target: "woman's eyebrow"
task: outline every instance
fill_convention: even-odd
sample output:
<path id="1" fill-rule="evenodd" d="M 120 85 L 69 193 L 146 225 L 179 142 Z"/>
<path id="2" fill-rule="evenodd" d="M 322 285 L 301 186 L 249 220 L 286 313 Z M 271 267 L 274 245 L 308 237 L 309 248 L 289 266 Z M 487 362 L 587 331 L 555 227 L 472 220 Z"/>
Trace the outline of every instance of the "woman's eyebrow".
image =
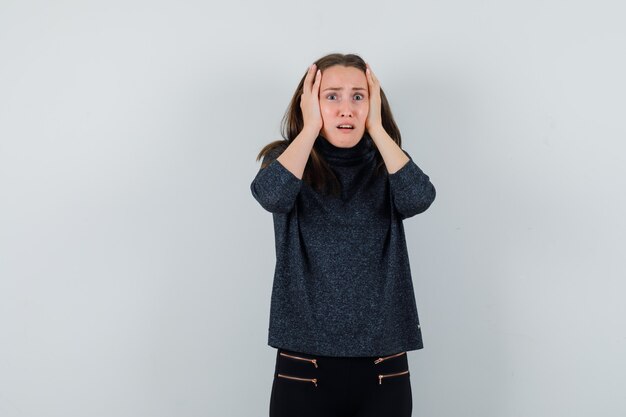
<path id="1" fill-rule="evenodd" d="M 339 91 L 345 89 L 342 87 L 330 87 L 323 90 L 324 92 L 327 91 L 331 90 L 332 91 Z M 367 91 L 367 89 L 362 87 L 353 87 L 352 90 L 355 91 L 364 90 L 362 91 Z"/>

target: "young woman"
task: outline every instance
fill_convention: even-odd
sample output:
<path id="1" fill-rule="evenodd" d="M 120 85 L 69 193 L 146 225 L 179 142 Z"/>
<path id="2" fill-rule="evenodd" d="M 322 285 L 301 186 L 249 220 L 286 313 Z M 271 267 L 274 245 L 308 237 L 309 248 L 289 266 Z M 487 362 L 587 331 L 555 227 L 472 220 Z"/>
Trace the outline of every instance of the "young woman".
<path id="1" fill-rule="evenodd" d="M 261 167 L 251 184 L 251 192 L 262 207 L 273 214 L 276 254 L 276 265 L 272 293 L 268 345 L 278 349 L 270 403 L 270 417 L 343 416 L 405 417 L 412 414 L 412 399 L 407 352 L 423 347 L 402 221 L 426 210 L 435 198 L 435 189 L 429 178 L 401 147 L 401 136 L 378 80 L 366 63 L 357 55 L 330 54 L 319 59 L 310 67 L 299 84 L 283 119 L 283 140 L 272 142 L 260 151 L 257 160 L 264 158 Z"/>

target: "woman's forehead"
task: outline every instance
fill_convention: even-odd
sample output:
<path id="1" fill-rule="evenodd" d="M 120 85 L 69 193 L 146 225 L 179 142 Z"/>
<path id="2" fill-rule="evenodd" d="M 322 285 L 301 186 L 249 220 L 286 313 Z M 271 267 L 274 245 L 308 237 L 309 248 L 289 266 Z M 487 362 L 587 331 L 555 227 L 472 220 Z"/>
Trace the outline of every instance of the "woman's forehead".
<path id="1" fill-rule="evenodd" d="M 360 69 L 352 67 L 348 67 L 336 65 L 328 68 L 323 72 L 321 83 L 322 89 L 330 87 L 336 87 L 338 88 L 347 86 L 352 87 L 356 87 L 367 88 L 367 81 L 364 73 Z"/>

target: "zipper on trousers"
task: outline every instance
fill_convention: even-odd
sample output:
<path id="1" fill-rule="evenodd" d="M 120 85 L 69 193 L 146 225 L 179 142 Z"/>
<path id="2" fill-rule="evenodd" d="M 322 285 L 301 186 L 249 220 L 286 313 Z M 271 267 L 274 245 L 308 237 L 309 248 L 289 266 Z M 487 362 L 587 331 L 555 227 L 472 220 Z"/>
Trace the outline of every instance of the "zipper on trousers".
<path id="1" fill-rule="evenodd" d="M 409 373 L 409 369 L 405 371 L 391 374 L 381 374 L 377 377 L 379 377 L 379 385 L 383 384 L 382 383 L 382 379 L 386 377 L 391 377 L 403 375 Z"/>
<path id="2" fill-rule="evenodd" d="M 300 381 L 304 381 L 313 382 L 315 386 L 316 388 L 317 386 L 317 381 L 319 381 L 315 378 L 303 378 L 285 375 L 283 374 L 277 374 L 278 378 L 279 377 L 296 380 Z"/>
<path id="3" fill-rule="evenodd" d="M 395 354 L 384 357 L 379 358 L 374 361 L 374 364 L 377 364 L 385 360 L 400 356 L 406 353 L 405 351 Z"/>
<path id="4" fill-rule="evenodd" d="M 315 368 L 319 368 L 318 367 L 316 359 L 304 358 L 287 354 L 282 352 L 280 352 L 280 355 L 294 359 L 298 360 L 302 360 L 311 362 L 314 364 Z"/>

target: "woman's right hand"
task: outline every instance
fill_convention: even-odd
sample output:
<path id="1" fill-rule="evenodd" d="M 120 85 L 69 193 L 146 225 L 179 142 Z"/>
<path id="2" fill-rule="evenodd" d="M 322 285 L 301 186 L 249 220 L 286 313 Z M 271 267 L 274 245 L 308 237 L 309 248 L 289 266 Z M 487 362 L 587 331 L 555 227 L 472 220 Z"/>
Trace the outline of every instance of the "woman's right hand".
<path id="1" fill-rule="evenodd" d="M 323 121 L 321 115 L 319 103 L 319 91 L 322 77 L 321 70 L 317 70 L 316 64 L 312 64 L 309 68 L 304 80 L 303 87 L 303 93 L 301 97 L 300 105 L 303 117 L 304 130 L 308 129 L 317 135 L 323 126 Z"/>

